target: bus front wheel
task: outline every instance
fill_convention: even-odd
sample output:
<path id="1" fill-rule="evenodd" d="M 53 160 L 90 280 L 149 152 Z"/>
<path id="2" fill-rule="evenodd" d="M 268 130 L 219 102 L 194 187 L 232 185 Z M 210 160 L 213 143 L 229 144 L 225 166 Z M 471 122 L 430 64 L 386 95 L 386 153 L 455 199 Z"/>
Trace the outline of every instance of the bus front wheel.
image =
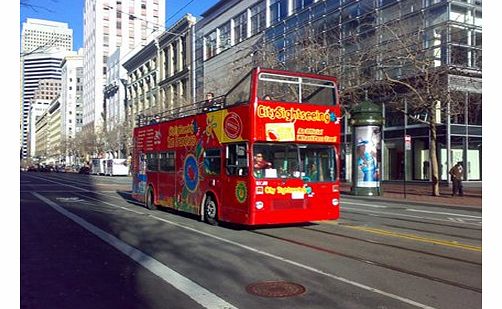
<path id="1" fill-rule="evenodd" d="M 152 187 L 148 187 L 148 189 L 145 198 L 145 204 L 146 208 L 150 210 L 154 210 L 157 208 L 154 203 L 154 193 Z"/>
<path id="2" fill-rule="evenodd" d="M 207 195 L 204 207 L 204 213 L 205 221 L 209 224 L 214 225 L 218 225 L 217 210 L 217 204 L 213 197 L 211 195 Z"/>

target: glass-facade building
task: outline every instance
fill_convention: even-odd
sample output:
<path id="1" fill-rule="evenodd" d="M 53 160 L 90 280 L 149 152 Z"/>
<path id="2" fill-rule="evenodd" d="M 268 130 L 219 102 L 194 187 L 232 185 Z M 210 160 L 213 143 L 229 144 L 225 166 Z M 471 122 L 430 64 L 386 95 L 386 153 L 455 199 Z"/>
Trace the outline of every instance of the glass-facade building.
<path id="1" fill-rule="evenodd" d="M 221 80 L 228 84 L 226 78 L 243 63 L 250 63 L 257 51 L 265 46 L 272 46 L 278 61 L 286 65 L 297 55 L 300 37 L 299 33 L 314 33 L 317 40 L 329 44 L 340 44 L 339 62 L 351 56 L 360 48 L 364 48 L 364 44 L 354 44 L 354 36 L 361 42 L 372 39 L 381 40 L 380 28 L 398 21 L 416 26 L 422 33 L 422 48 L 429 50 L 437 67 L 447 67 L 449 72 L 445 78 L 444 90 L 453 93 L 455 111 L 437 113 L 437 127 L 439 168 L 440 180 L 447 181 L 449 168 L 458 161 L 464 162 L 467 180 L 479 182 L 482 178 L 482 117 L 482 0 L 276 0 L 244 1 L 222 0 L 205 12 L 196 26 L 195 55 L 195 96 L 202 99 L 204 93 L 215 87 L 211 80 Z M 429 148 L 430 142 L 429 128 L 424 123 L 430 115 L 422 115 L 421 122 L 405 117 L 404 113 L 387 106 L 386 102 L 370 95 L 371 99 L 382 105 L 385 119 L 382 148 L 382 180 L 403 180 L 406 174 L 407 180 L 430 180 Z M 342 179 L 350 178 L 351 146 L 351 130 L 345 118 Z M 412 149 L 405 152 L 405 135 L 411 136 Z M 344 76 L 337 76 L 341 83 L 340 88 L 344 87 Z M 397 68 L 395 73 L 398 77 L 405 68 Z M 223 85 L 218 87 L 224 94 L 225 89 Z"/>

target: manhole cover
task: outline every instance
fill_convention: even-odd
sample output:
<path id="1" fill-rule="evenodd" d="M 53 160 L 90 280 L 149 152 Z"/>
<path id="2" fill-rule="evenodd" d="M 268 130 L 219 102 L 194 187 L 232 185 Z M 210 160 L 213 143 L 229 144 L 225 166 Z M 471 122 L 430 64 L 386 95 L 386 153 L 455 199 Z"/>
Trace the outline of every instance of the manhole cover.
<path id="1" fill-rule="evenodd" d="M 339 222 L 338 225 L 343 226 L 355 226 L 355 224 L 353 223 Z"/>
<path id="2" fill-rule="evenodd" d="M 264 281 L 262 282 L 252 283 L 246 287 L 246 291 L 251 294 L 264 297 L 287 297 L 299 295 L 305 292 L 307 290 L 302 285 L 291 282 L 279 281 Z"/>

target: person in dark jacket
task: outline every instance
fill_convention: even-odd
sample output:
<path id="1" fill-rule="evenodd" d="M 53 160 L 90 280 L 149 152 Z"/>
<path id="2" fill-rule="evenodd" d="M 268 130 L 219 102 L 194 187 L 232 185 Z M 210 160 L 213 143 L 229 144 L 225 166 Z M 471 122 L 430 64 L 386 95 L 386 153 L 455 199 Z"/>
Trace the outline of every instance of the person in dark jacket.
<path id="1" fill-rule="evenodd" d="M 463 183 L 462 185 L 463 177 L 463 167 L 461 163 L 462 162 L 457 162 L 457 164 L 450 169 L 449 174 L 451 175 L 451 179 L 453 183 L 452 194 L 454 197 L 457 193 L 460 197 L 464 195 L 463 190 Z"/>

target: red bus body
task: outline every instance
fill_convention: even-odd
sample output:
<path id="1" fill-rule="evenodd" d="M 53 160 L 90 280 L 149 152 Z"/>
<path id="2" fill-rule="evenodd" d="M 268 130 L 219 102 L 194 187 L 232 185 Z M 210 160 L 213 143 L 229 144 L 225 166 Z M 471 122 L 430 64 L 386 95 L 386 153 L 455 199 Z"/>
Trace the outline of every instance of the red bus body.
<path id="1" fill-rule="evenodd" d="M 133 134 L 134 145 L 133 160 L 133 198 L 146 203 L 146 193 L 153 193 L 153 204 L 199 215 L 204 219 L 206 203 L 209 199 L 217 204 L 217 220 L 246 225 L 282 224 L 335 219 L 339 217 L 339 190 L 340 110 L 336 88 L 330 88 L 334 94 L 331 102 L 311 104 L 307 100 L 301 103 L 288 100 L 275 100 L 267 101 L 260 99 L 260 78 L 274 80 L 270 89 L 293 85 L 309 89 L 309 84 L 316 85 L 326 81 L 326 85 L 335 85 L 337 80 L 333 77 L 256 68 L 240 83 L 247 97 L 242 102 L 235 98 L 240 86 L 226 94 L 219 109 L 164 121 L 136 127 Z M 253 166 L 253 157 L 258 149 L 265 151 L 275 167 L 262 171 L 259 175 Z M 321 173 L 313 171 L 311 177 L 307 176 L 307 163 L 321 169 Z M 311 90 L 310 95 L 313 101 L 317 93 Z"/>

